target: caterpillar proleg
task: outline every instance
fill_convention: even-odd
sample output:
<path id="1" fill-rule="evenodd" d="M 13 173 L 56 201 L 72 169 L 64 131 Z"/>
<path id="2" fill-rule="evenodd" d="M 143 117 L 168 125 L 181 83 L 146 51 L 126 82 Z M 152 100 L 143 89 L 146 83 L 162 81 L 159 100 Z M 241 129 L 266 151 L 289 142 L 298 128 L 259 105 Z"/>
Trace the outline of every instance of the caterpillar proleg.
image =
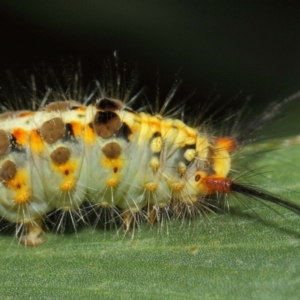
<path id="1" fill-rule="evenodd" d="M 126 231 L 129 231 L 137 215 L 142 214 L 145 220 L 151 224 L 158 220 L 161 211 L 166 211 L 178 218 L 193 210 L 210 210 L 211 198 L 233 193 L 238 193 L 280 205 L 300 215 L 300 206 L 276 196 L 236 182 L 232 177 L 232 158 L 242 140 L 275 115 L 282 106 L 296 98 L 298 94 L 278 104 L 270 106 L 267 111 L 243 129 L 241 134 L 236 136 L 220 136 L 212 134 L 199 124 L 191 127 L 178 118 L 168 117 L 159 113 L 137 112 L 130 107 L 130 103 L 113 97 L 97 82 L 100 93 L 93 92 L 82 102 L 77 101 L 64 92 L 64 99 L 56 99 L 54 91 L 54 101 L 49 101 L 49 94 L 36 110 L 27 109 L 11 111 L 3 106 L 4 111 L 0 116 L 0 216 L 3 220 L 23 226 L 20 243 L 30 246 L 42 244 L 43 223 L 46 217 L 54 211 L 76 214 L 88 224 L 89 218 L 83 207 L 91 207 L 94 211 L 98 207 L 110 209 L 118 214 Z M 114 84 L 120 85 L 119 78 Z"/>

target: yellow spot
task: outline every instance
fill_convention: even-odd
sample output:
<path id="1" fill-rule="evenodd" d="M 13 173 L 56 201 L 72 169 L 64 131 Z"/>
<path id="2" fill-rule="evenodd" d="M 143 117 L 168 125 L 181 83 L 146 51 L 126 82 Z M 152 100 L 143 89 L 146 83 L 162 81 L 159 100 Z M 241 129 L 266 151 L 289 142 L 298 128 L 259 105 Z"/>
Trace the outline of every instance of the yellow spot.
<path id="1" fill-rule="evenodd" d="M 101 162 L 104 167 L 112 169 L 112 171 L 116 170 L 120 171 L 124 164 L 124 160 L 123 159 L 119 157 L 115 159 L 110 159 L 106 157 L 103 157 Z M 116 168 L 118 169 L 115 169 Z"/>
<path id="2" fill-rule="evenodd" d="M 170 186 L 173 191 L 180 191 L 184 188 L 184 184 L 179 182 L 175 183 L 171 183 L 171 184 Z"/>
<path id="3" fill-rule="evenodd" d="M 194 159 L 196 155 L 196 151 L 193 149 L 187 149 L 184 154 L 184 156 L 186 160 L 191 161 Z"/>
<path id="4" fill-rule="evenodd" d="M 160 163 L 159 165 L 159 161 L 157 157 L 152 157 L 149 164 L 151 168 L 153 171 L 157 171 L 157 168 L 158 170 Z"/>
<path id="5" fill-rule="evenodd" d="M 96 138 L 96 136 L 94 130 L 88 125 L 86 125 L 84 131 L 84 141 L 89 144 L 93 144 L 95 142 Z"/>
<path id="6" fill-rule="evenodd" d="M 65 176 L 68 176 L 72 174 L 78 167 L 78 163 L 74 160 L 69 160 L 64 164 L 60 165 L 52 164 L 52 168 L 56 171 L 60 173 Z"/>
<path id="7" fill-rule="evenodd" d="M 161 137 L 157 137 L 153 139 L 151 143 L 151 148 L 152 152 L 157 153 L 161 151 L 162 147 L 162 139 Z"/>
<path id="8" fill-rule="evenodd" d="M 44 148 L 44 145 L 41 137 L 38 131 L 34 129 L 34 130 L 31 131 L 30 136 L 30 150 L 32 150 L 38 153 L 39 153 L 43 152 Z"/>
<path id="9" fill-rule="evenodd" d="M 15 175 L 10 181 L 8 181 L 7 187 L 11 190 L 15 191 L 16 195 L 14 200 L 16 203 L 23 204 L 29 202 L 31 195 L 30 189 L 27 185 L 28 180 L 28 176 L 26 172 L 23 170 L 19 170 Z"/>
<path id="10" fill-rule="evenodd" d="M 150 191 L 155 191 L 157 188 L 157 184 L 153 182 L 150 182 L 145 184 L 145 188 Z"/>
<path id="11" fill-rule="evenodd" d="M 178 173 L 181 175 L 185 174 L 187 169 L 186 165 L 182 162 L 179 162 L 178 165 Z"/>
<path id="12" fill-rule="evenodd" d="M 107 186 L 109 187 L 113 187 L 117 186 L 118 182 L 119 181 L 115 178 L 113 178 L 109 179 L 106 183 Z"/>
<path id="13" fill-rule="evenodd" d="M 23 170 L 19 170 L 12 179 L 8 181 L 8 187 L 12 190 L 20 190 L 25 184 L 26 186 L 27 179 L 28 177 L 25 171 Z"/>
<path id="14" fill-rule="evenodd" d="M 63 191 L 68 191 L 72 190 L 75 186 L 75 180 L 71 179 L 67 179 L 69 180 L 65 180 L 60 186 L 60 189 Z"/>
<path id="15" fill-rule="evenodd" d="M 28 203 L 30 199 L 31 195 L 30 195 L 29 191 L 27 191 L 25 187 L 19 192 L 19 191 L 16 193 L 15 202 L 19 204 L 21 204 Z"/>

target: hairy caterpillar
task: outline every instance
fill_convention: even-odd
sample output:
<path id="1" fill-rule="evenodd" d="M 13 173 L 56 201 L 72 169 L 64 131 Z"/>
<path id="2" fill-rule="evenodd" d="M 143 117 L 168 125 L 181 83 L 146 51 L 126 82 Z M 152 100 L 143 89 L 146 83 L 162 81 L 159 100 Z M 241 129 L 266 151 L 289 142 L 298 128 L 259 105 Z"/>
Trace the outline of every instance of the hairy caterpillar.
<path id="1" fill-rule="evenodd" d="M 209 208 L 212 195 L 228 194 L 235 192 L 278 204 L 300 214 L 300 206 L 275 196 L 238 183 L 231 178 L 232 155 L 244 136 L 248 136 L 260 125 L 274 116 L 281 107 L 298 96 L 294 96 L 281 103 L 270 106 L 268 111 L 248 125 L 239 136 L 213 136 L 200 126 L 192 128 L 179 119 L 141 112 L 136 112 L 121 100 L 112 98 L 102 93 L 101 97 L 81 103 L 69 97 L 61 101 L 54 101 L 46 105 L 42 103 L 37 111 L 28 110 L 6 111 L 0 115 L 0 215 L 2 219 L 22 225 L 21 243 L 30 246 L 42 244 L 42 224 L 47 215 L 53 211 L 76 214 L 82 219 L 89 220 L 81 208 L 85 206 L 109 208 L 119 214 L 126 230 L 129 230 L 137 215 L 141 214 L 151 225 L 158 219 L 162 211 L 179 217 Z"/>

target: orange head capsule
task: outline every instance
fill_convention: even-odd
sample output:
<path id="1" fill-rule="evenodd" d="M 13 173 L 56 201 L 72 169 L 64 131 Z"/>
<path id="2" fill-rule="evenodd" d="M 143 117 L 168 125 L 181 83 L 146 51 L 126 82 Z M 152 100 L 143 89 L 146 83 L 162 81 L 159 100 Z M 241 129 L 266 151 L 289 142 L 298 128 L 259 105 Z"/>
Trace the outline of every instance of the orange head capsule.
<path id="1" fill-rule="evenodd" d="M 201 171 L 199 171 L 195 173 L 194 179 L 196 183 L 196 190 L 201 194 L 205 195 L 209 195 L 217 193 L 227 194 L 232 192 L 231 187 L 231 186 L 233 182 L 229 179 L 225 177 L 222 177 L 216 174 L 210 175 L 205 172 Z"/>
<path id="2" fill-rule="evenodd" d="M 215 175 L 211 175 L 206 177 L 202 180 L 202 184 L 205 185 L 206 188 L 209 192 L 209 194 L 220 193 L 226 194 L 231 193 L 231 186 L 232 182 L 230 179 L 222 177 L 219 177 Z"/>

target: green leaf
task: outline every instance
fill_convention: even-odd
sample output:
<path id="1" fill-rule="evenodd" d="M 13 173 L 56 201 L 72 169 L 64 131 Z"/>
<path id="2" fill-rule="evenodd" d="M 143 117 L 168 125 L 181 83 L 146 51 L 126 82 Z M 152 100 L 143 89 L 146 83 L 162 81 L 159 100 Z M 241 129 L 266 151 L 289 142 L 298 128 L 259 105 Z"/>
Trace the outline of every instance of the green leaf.
<path id="1" fill-rule="evenodd" d="M 162 228 L 155 225 L 152 229 L 146 224 L 136 229 L 134 239 L 115 230 L 108 231 L 83 229 L 76 234 L 63 235 L 51 233 L 46 233 L 44 245 L 33 248 L 20 246 L 10 235 L 0 235 L 0 273 L 1 299 L 231 299 L 298 299 L 300 292 L 300 217 L 282 208 L 278 208 L 279 214 L 252 200 L 251 210 L 245 212 L 234 208 L 231 214 L 210 214 L 206 217 L 191 221 L 166 223 Z M 299 159 L 300 145 L 296 142 L 284 147 L 281 142 L 271 143 L 260 146 L 249 146 L 241 154 L 245 153 L 245 168 L 255 170 L 259 183 L 264 189 L 283 196 L 300 204 L 299 189 L 300 182 L 299 177 L 300 164 Z M 230 196 L 227 202 L 244 203 L 243 199 L 236 200 L 235 196 Z M 259 155 L 254 156 L 246 154 L 254 148 L 261 151 Z M 237 166 L 243 159 L 237 159 Z"/>

